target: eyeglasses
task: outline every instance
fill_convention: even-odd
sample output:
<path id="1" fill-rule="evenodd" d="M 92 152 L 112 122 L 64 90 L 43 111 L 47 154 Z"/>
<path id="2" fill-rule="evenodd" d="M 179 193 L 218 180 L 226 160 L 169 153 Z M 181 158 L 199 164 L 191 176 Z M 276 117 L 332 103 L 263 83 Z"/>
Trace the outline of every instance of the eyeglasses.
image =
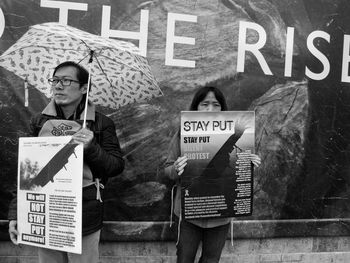
<path id="1" fill-rule="evenodd" d="M 80 83 L 80 82 L 75 80 L 69 79 L 63 79 L 51 78 L 47 80 L 49 81 L 48 82 L 53 86 L 57 86 L 59 82 L 62 86 L 66 87 L 64 86 L 70 86 L 72 82 Z"/>

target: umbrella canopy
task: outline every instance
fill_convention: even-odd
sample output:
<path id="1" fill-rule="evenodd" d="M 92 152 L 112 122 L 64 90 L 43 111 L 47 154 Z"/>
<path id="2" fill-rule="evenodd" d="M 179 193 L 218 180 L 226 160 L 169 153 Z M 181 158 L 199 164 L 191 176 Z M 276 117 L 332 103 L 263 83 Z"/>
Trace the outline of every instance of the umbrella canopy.
<path id="1" fill-rule="evenodd" d="M 8 70 L 13 72 L 46 95 L 47 97 L 51 98 L 51 87 L 46 80 L 52 76 L 53 70 L 58 64 L 67 61 L 73 61 L 87 68 L 92 54 L 92 63 L 90 64 L 91 82 L 91 89 L 89 95 L 89 99 L 95 104 L 115 109 L 130 103 L 146 100 L 154 97 L 163 95 L 145 57 L 141 56 L 137 47 L 131 43 L 117 40 L 104 38 L 75 28 L 57 23 L 45 23 L 32 26 L 20 39 L 0 56 L 0 65 Z"/>

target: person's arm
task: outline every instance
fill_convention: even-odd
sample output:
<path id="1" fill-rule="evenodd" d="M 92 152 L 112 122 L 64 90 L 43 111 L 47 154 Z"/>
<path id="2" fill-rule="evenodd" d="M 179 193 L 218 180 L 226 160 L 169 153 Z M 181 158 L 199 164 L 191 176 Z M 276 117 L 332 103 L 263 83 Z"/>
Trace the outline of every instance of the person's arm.
<path id="1" fill-rule="evenodd" d="M 17 220 L 10 220 L 9 223 L 9 235 L 11 240 L 13 244 L 18 245 L 17 236 L 18 238 L 17 224 Z"/>
<path id="2" fill-rule="evenodd" d="M 31 118 L 31 119 L 29 123 L 29 135 L 27 136 L 33 137 L 37 137 L 39 133 L 41 128 L 40 121 L 41 113 L 40 113 Z"/>
<path id="3" fill-rule="evenodd" d="M 99 141 L 95 138 L 93 132 L 85 128 L 73 135 L 73 137 L 76 141 L 84 143 L 84 160 L 90 168 L 94 175 L 101 175 L 101 177 L 107 178 L 115 176 L 119 174 L 123 171 L 125 163 L 122 154 L 116 132 L 115 126 L 112 120 L 104 116 L 100 115 L 95 117 L 103 118 L 102 122 L 101 120 L 102 125 L 99 136 Z"/>
<path id="4" fill-rule="evenodd" d="M 14 197 L 11 201 L 9 205 L 8 217 L 9 223 L 9 230 L 8 228 L 10 238 L 13 243 L 13 244 L 18 245 L 17 238 L 18 234 L 17 227 L 17 191 L 14 193 Z"/>
<path id="5" fill-rule="evenodd" d="M 180 139 L 179 132 L 176 132 L 171 141 L 168 152 L 168 156 L 165 165 L 165 173 L 170 179 L 175 180 L 179 179 L 180 175 L 184 172 L 184 169 L 187 164 L 187 157 L 183 156 L 180 156 Z"/>

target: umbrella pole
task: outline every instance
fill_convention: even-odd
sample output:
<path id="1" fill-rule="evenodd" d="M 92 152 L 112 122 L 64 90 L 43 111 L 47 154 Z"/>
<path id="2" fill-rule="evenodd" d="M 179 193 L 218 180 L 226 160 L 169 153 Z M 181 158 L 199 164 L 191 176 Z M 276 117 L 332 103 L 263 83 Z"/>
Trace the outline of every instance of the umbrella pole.
<path id="1" fill-rule="evenodd" d="M 24 106 L 27 107 L 29 106 L 29 98 L 28 100 L 29 95 L 28 90 L 28 85 L 27 76 L 24 82 L 24 93 L 25 91 L 24 96 Z"/>
<path id="2" fill-rule="evenodd" d="M 90 53 L 90 58 L 88 64 L 88 79 L 87 88 L 86 97 L 84 113 L 83 124 L 83 128 L 86 128 L 87 109 L 88 105 L 88 101 L 90 89 L 91 79 L 91 67 L 93 55 L 93 50 L 91 50 Z"/>

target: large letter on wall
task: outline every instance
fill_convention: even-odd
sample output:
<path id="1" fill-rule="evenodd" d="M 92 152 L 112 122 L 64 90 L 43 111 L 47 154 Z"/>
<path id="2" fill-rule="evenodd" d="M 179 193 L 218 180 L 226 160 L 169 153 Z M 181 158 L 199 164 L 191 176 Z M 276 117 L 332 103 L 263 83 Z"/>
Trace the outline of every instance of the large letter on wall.
<path id="1" fill-rule="evenodd" d="M 350 58 L 349 54 L 350 46 L 350 35 L 344 35 L 343 54 L 342 70 L 341 81 L 344 82 L 350 82 L 349 71 L 349 66 Z"/>
<path id="2" fill-rule="evenodd" d="M 251 51 L 257 59 L 265 75 L 273 75 L 267 64 L 263 56 L 259 50 L 265 45 L 266 41 L 266 33 L 262 26 L 258 25 L 259 24 L 244 21 L 240 21 L 239 26 L 238 52 L 237 63 L 237 72 L 244 72 L 245 59 L 245 55 L 246 51 Z M 246 43 L 247 28 L 257 31 L 259 36 L 259 39 L 257 43 L 251 44 Z"/>
<path id="3" fill-rule="evenodd" d="M 0 39 L 4 31 L 5 27 L 5 20 L 3 12 L 1 8 L 0 9 Z"/>
<path id="4" fill-rule="evenodd" d="M 54 8 L 58 8 L 59 10 L 59 23 L 66 25 L 68 24 L 68 10 L 74 10 L 87 11 L 88 7 L 88 4 L 74 2 L 58 1 L 45 0 L 41 0 L 41 7 Z"/>
<path id="5" fill-rule="evenodd" d="M 146 56 L 147 54 L 147 45 L 148 31 L 149 11 L 147 10 L 141 10 L 140 21 L 140 32 L 135 32 L 116 30 L 111 30 L 110 27 L 110 20 L 111 8 L 112 7 L 103 5 L 102 14 L 101 36 L 108 38 L 111 37 L 127 39 L 134 39 L 139 40 L 139 48 L 142 56 Z"/>
<path id="6" fill-rule="evenodd" d="M 285 67 L 284 76 L 289 77 L 291 77 L 292 71 L 293 54 L 294 36 L 294 28 L 290 27 L 288 27 L 287 30 L 286 46 L 285 55 Z"/>
<path id="7" fill-rule="evenodd" d="M 306 76 L 307 76 L 312 79 L 317 80 L 321 80 L 325 78 L 326 78 L 330 71 L 330 64 L 326 56 L 322 53 L 315 47 L 313 43 L 314 39 L 319 37 L 324 39 L 328 42 L 330 42 L 330 35 L 327 33 L 323 31 L 314 31 L 308 36 L 307 41 L 307 46 L 309 50 L 323 65 L 324 69 L 323 71 L 319 73 L 315 73 L 311 71 L 310 71 L 308 67 L 306 67 L 305 72 Z"/>
<path id="8" fill-rule="evenodd" d="M 195 38 L 175 36 L 175 21 L 197 22 L 197 16 L 180 14 L 172 13 L 168 13 L 167 29 L 166 50 L 165 61 L 165 65 L 184 67 L 195 68 L 195 61 L 189 60 L 174 59 L 174 43 L 178 43 L 191 45 L 195 45 Z"/>

